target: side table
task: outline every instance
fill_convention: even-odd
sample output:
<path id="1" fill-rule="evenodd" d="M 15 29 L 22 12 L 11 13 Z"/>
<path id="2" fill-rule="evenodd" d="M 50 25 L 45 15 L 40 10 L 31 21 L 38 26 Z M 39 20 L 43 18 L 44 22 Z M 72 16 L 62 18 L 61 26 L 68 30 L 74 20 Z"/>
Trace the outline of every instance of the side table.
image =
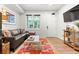
<path id="1" fill-rule="evenodd" d="M 2 54 L 9 54 L 10 52 L 10 42 L 6 42 L 8 43 L 2 43 Z"/>

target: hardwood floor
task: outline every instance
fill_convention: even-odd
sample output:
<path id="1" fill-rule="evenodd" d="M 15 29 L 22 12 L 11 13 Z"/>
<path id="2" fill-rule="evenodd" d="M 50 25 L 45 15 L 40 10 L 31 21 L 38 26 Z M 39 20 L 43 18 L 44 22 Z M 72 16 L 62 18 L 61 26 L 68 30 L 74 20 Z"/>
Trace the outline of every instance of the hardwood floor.
<path id="1" fill-rule="evenodd" d="M 64 44 L 63 40 L 56 38 L 50 38 L 48 37 L 49 42 L 52 44 L 54 52 L 57 54 L 79 54 L 79 52 L 77 51 L 76 51 L 70 47 L 65 44 Z"/>

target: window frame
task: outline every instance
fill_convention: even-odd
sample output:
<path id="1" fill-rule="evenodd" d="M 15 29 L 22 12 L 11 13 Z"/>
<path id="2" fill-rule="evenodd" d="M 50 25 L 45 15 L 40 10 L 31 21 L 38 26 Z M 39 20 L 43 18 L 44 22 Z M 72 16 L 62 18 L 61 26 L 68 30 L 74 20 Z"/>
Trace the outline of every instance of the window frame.
<path id="1" fill-rule="evenodd" d="M 40 20 L 41 18 L 40 18 L 40 14 L 28 14 L 26 16 L 27 17 L 27 20 L 26 21 L 27 21 L 27 25 L 26 25 L 28 29 L 31 29 L 31 30 L 39 30 L 40 29 Z M 39 16 L 40 19 L 39 20 L 39 28 L 34 28 L 34 22 L 33 22 L 33 28 L 28 27 L 28 16 L 32 16 L 32 18 L 34 18 L 34 16 Z M 33 21 L 34 21 L 34 20 Z"/>

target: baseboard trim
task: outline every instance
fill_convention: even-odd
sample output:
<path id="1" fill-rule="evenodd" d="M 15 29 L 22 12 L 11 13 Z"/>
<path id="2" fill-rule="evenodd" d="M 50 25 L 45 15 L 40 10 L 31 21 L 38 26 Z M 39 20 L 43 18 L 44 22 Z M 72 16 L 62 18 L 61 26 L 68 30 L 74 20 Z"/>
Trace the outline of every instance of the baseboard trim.
<path id="1" fill-rule="evenodd" d="M 64 41 L 64 38 L 63 40 L 57 37 L 46 37 L 49 38 L 56 38 L 61 40 Z"/>

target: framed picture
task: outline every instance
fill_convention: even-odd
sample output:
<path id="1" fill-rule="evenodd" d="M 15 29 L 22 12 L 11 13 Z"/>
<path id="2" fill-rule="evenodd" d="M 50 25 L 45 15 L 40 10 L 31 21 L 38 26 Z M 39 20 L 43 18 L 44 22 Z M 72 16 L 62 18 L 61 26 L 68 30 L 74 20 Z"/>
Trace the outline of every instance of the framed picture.
<path id="1" fill-rule="evenodd" d="M 15 19 L 14 21 L 15 17 L 14 15 L 9 15 L 8 18 L 8 22 L 13 23 L 15 23 Z"/>
<path id="2" fill-rule="evenodd" d="M 15 24 L 15 15 L 11 14 L 12 13 L 7 12 L 7 19 L 6 17 L 7 21 L 2 23 L 5 24 L 9 24 L 7 25 L 11 24 Z"/>

